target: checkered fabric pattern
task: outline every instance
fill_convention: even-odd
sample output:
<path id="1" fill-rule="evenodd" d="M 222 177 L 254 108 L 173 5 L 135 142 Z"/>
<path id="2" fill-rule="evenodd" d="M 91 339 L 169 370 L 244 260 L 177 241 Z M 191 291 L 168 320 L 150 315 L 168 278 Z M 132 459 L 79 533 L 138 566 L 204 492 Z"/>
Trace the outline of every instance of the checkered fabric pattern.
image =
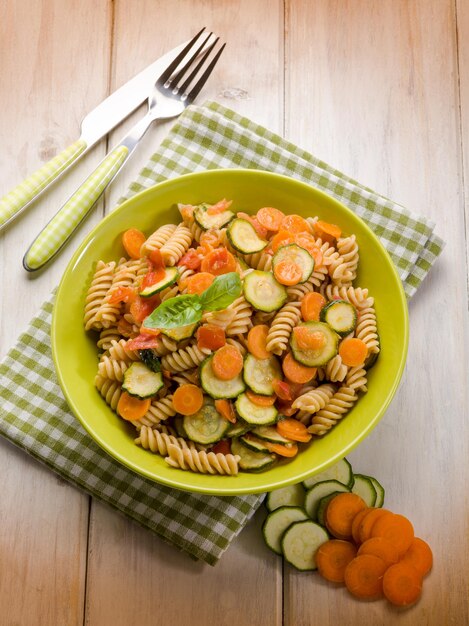
<path id="1" fill-rule="evenodd" d="M 224 497 L 206 496 L 174 490 L 145 479 L 122 466 L 98 447 L 70 413 L 54 374 L 50 343 L 50 329 L 53 294 L 0 365 L 0 433 L 69 481 L 98 499 L 106 502 L 192 556 L 214 565 L 262 502 L 263 496 Z M 215 103 L 199 107 L 188 107 L 127 193 L 128 197 L 162 180 L 189 172 L 220 167 L 244 167 L 269 170 L 289 175 L 315 185 L 345 203 L 366 221 L 377 234 L 393 258 L 409 297 L 413 294 L 442 249 L 443 243 L 433 232 L 433 225 L 359 184 L 260 126 Z"/>

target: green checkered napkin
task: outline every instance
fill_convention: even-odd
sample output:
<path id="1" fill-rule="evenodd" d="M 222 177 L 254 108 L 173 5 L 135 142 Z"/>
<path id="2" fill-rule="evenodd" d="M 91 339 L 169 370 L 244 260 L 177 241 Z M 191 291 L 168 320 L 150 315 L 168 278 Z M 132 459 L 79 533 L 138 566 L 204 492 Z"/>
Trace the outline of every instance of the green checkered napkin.
<path id="1" fill-rule="evenodd" d="M 260 504 L 264 496 L 222 497 L 197 495 L 171 489 L 143 478 L 122 466 L 98 447 L 71 414 L 55 377 L 50 345 L 50 326 L 54 295 L 51 296 L 0 365 L 0 433 L 65 478 L 99 499 L 108 503 L 194 557 L 214 565 Z M 396 264 L 408 296 L 414 293 L 443 247 L 443 243 L 433 232 L 433 224 L 422 218 L 416 218 L 400 206 L 364 187 L 274 134 L 216 103 L 210 103 L 201 107 L 189 107 L 179 119 L 165 140 L 128 191 L 128 197 L 157 182 L 189 172 L 223 167 L 263 169 L 289 175 L 312 184 L 341 200 L 367 222 L 380 238 Z"/>

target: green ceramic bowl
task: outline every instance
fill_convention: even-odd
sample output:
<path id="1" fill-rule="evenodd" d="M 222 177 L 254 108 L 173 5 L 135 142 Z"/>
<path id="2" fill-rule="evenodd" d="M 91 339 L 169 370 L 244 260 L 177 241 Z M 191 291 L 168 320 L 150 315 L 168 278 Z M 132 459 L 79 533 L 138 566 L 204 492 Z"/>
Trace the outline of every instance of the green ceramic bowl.
<path id="1" fill-rule="evenodd" d="M 120 206 L 98 224 L 76 251 L 65 272 L 58 290 L 52 324 L 52 345 L 54 360 L 60 383 L 71 409 L 91 436 L 106 452 L 137 473 L 157 482 L 184 490 L 209 494 L 230 495 L 263 492 L 297 482 L 324 470 L 345 456 L 363 440 L 379 422 L 397 389 L 404 367 L 408 342 L 408 313 L 401 282 L 387 253 L 369 228 L 344 205 L 310 186 L 286 177 L 265 172 L 249 170 L 215 170 L 187 175 L 157 185 L 137 195 Z M 361 259 L 356 285 L 368 288 L 375 301 L 381 344 L 381 355 L 369 374 L 369 392 L 362 396 L 351 412 L 323 438 L 314 441 L 292 461 L 275 467 L 263 473 L 241 473 L 235 477 L 204 475 L 170 468 L 161 457 L 144 450 L 133 443 L 135 432 L 108 407 L 95 388 L 93 382 L 97 368 L 96 337 L 84 331 L 83 322 L 84 300 L 97 260 L 117 260 L 122 256 L 121 233 L 132 226 L 149 233 L 160 225 L 180 220 L 175 203 L 214 202 L 224 197 L 234 200 L 234 209 L 255 212 L 263 206 L 275 206 L 285 212 L 308 216 L 319 215 L 322 219 L 339 224 L 345 233 L 356 233 Z"/>

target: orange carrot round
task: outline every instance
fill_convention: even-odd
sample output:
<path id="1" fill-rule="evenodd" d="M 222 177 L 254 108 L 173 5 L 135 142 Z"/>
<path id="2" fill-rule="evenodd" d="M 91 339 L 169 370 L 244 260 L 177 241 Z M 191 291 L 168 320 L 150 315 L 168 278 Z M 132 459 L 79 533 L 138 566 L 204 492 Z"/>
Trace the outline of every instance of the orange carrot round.
<path id="1" fill-rule="evenodd" d="M 199 327 L 196 334 L 197 340 L 197 344 L 200 349 L 205 348 L 212 350 L 216 350 L 222 347 L 226 344 L 225 331 L 220 327 L 213 324 L 206 324 Z"/>
<path id="2" fill-rule="evenodd" d="M 314 228 L 316 233 L 323 238 L 324 234 L 335 239 L 339 238 L 342 233 L 341 229 L 337 225 L 333 224 L 320 220 L 315 223 Z"/>
<path id="3" fill-rule="evenodd" d="M 344 582 L 345 570 L 349 563 L 356 557 L 357 553 L 356 547 L 351 542 L 336 539 L 332 539 L 322 544 L 317 551 L 315 557 L 317 567 L 319 572 L 322 577 L 331 582 L 340 583 Z"/>
<path id="4" fill-rule="evenodd" d="M 350 367 L 358 366 L 363 364 L 368 354 L 368 346 L 359 338 L 350 337 L 342 340 L 339 346 L 339 354 L 341 357 L 344 364 Z"/>
<path id="5" fill-rule="evenodd" d="M 355 543 L 358 544 L 360 543 L 359 532 L 360 524 L 364 517 L 370 510 L 375 510 L 370 507 L 363 509 L 357 513 L 352 522 L 352 536 Z"/>
<path id="6" fill-rule="evenodd" d="M 414 535 L 414 530 L 410 521 L 405 516 L 395 514 L 385 515 L 378 519 L 373 525 L 371 532 L 371 537 L 384 537 L 396 547 L 400 556 L 403 556 L 411 546 Z"/>
<path id="7" fill-rule="evenodd" d="M 250 401 L 258 406 L 266 407 L 271 406 L 275 403 L 276 399 L 276 395 L 269 396 L 265 396 L 257 394 L 248 389 L 245 393 Z"/>
<path id="8" fill-rule="evenodd" d="M 386 563 L 378 557 L 366 554 L 358 556 L 351 561 L 347 566 L 345 570 L 344 579 L 345 584 L 349 592 L 357 598 L 365 600 L 372 600 L 382 597 L 383 591 L 383 577 L 387 568 Z"/>
<path id="9" fill-rule="evenodd" d="M 213 274 L 206 272 L 201 272 L 196 274 L 189 277 L 186 283 L 187 293 L 192 294 L 200 294 L 208 288 L 213 282 L 215 278 Z"/>
<path id="10" fill-rule="evenodd" d="M 275 208 L 271 207 L 265 207 L 258 210 L 256 217 L 260 224 L 265 227 L 269 231 L 278 232 L 279 229 L 285 216 L 283 212 Z"/>
<path id="11" fill-rule="evenodd" d="M 304 366 L 295 360 L 291 353 L 287 353 L 282 363 L 282 367 L 284 374 L 288 380 L 294 383 L 304 384 L 311 381 L 317 375 L 317 368 Z"/>
<path id="12" fill-rule="evenodd" d="M 294 235 L 289 232 L 284 230 L 280 230 L 271 240 L 271 248 L 274 253 L 281 247 L 289 244 L 294 243 Z"/>
<path id="13" fill-rule="evenodd" d="M 269 326 L 260 324 L 252 327 L 249 332 L 247 338 L 247 347 L 249 352 L 255 357 L 259 359 L 265 359 L 270 357 L 272 353 L 267 350 L 267 337 L 269 330 Z"/>
<path id="14" fill-rule="evenodd" d="M 200 388 L 193 384 L 183 384 L 178 387 L 174 393 L 172 398 L 172 402 L 174 410 L 183 415 L 192 415 L 198 412 L 203 407 L 203 394 Z"/>
<path id="15" fill-rule="evenodd" d="M 415 536 L 409 548 L 402 558 L 400 562 L 408 562 L 412 565 L 424 576 L 431 570 L 433 563 L 433 555 L 430 546 L 422 539 Z"/>
<path id="16" fill-rule="evenodd" d="M 422 576 L 411 563 L 402 561 L 389 567 L 385 573 L 383 579 L 383 592 L 387 600 L 396 606 L 403 607 L 407 607 L 413 604 L 419 599 L 422 589 Z"/>
<path id="17" fill-rule="evenodd" d="M 231 423 L 236 423 L 236 415 L 232 404 L 229 400 L 225 399 L 215 400 L 215 408 L 225 419 Z"/>
<path id="18" fill-rule="evenodd" d="M 288 458 L 294 457 L 298 452 L 298 448 L 296 444 L 292 444 L 288 446 L 280 444 L 263 441 L 263 445 L 271 452 L 275 453 L 281 456 Z"/>
<path id="19" fill-rule="evenodd" d="M 300 216 L 295 214 L 291 214 L 284 217 L 281 224 L 281 229 L 289 232 L 293 234 L 304 232 L 308 233 L 312 231 L 308 223 L 304 218 Z"/>
<path id="20" fill-rule="evenodd" d="M 140 259 L 140 249 L 142 245 L 146 240 L 144 233 L 137 229 L 132 228 L 125 231 L 122 236 L 122 243 L 125 250 L 128 256 L 133 259 Z"/>
<path id="21" fill-rule="evenodd" d="M 202 272 L 207 272 L 217 276 L 236 271 L 237 267 L 236 261 L 233 255 L 225 248 L 217 248 L 206 255 L 202 261 L 201 266 Z"/>
<path id="22" fill-rule="evenodd" d="M 212 359 L 212 368 L 215 376 L 221 380 L 230 380 L 238 375 L 242 371 L 243 365 L 243 357 L 237 348 L 228 344 L 217 350 Z"/>
<path id="23" fill-rule="evenodd" d="M 365 502 L 358 494 L 352 493 L 341 493 L 331 499 L 327 507 L 325 518 L 326 526 L 330 533 L 337 538 L 344 539 L 352 538 L 352 526 L 353 520 L 356 514 L 367 507 Z"/>
<path id="24" fill-rule="evenodd" d="M 393 515 L 390 511 L 380 508 L 371 508 L 368 512 L 363 518 L 361 522 L 358 530 L 358 534 L 359 542 L 362 543 L 371 538 L 372 536 L 371 532 L 374 525 L 377 520 L 386 515 Z"/>
<path id="25" fill-rule="evenodd" d="M 288 286 L 296 285 L 300 282 L 302 275 L 302 268 L 296 263 L 290 260 L 286 259 L 281 261 L 274 266 L 273 272 L 276 279 L 280 284 Z"/>
<path id="26" fill-rule="evenodd" d="M 399 554 L 396 547 L 386 539 L 382 537 L 374 537 L 364 542 L 360 547 L 358 551 L 358 555 L 367 554 L 371 554 L 380 558 L 389 566 L 398 562 L 399 560 Z"/>
<path id="27" fill-rule="evenodd" d="M 306 426 L 302 423 L 295 419 L 291 418 L 282 419 L 277 423 L 276 428 L 278 433 L 282 436 L 286 438 L 294 441 L 303 442 L 307 442 L 311 440 L 312 436 L 308 431 Z"/>
<path id="28" fill-rule="evenodd" d="M 142 399 L 132 396 L 125 391 L 120 396 L 117 406 L 117 412 L 124 420 L 133 421 L 141 419 L 148 411 L 151 405 L 151 399 Z"/>
<path id="29" fill-rule="evenodd" d="M 318 292 L 310 292 L 305 295 L 301 303 L 301 311 L 302 317 L 305 322 L 310 321 L 319 321 L 320 317 L 320 310 L 324 307 L 326 303 L 326 299 Z"/>

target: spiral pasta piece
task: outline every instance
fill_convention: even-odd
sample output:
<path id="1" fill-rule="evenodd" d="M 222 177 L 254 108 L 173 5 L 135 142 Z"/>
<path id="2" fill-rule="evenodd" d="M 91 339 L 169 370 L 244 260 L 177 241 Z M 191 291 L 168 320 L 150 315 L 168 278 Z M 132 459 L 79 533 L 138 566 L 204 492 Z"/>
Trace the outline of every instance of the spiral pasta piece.
<path id="1" fill-rule="evenodd" d="M 152 351 L 155 357 L 162 357 L 168 354 L 177 350 L 177 342 L 162 334 L 158 338 L 156 347 L 152 347 Z"/>
<path id="2" fill-rule="evenodd" d="M 98 349 L 105 351 L 110 349 L 113 341 L 118 342 L 121 338 L 121 334 L 117 326 L 111 326 L 111 327 L 101 330 L 97 344 Z"/>
<path id="3" fill-rule="evenodd" d="M 177 284 L 169 287 L 168 287 L 160 292 L 161 303 L 169 299 L 177 296 L 179 292 L 179 287 Z"/>
<path id="4" fill-rule="evenodd" d="M 236 309 L 228 307 L 224 309 L 216 311 L 212 311 L 204 313 L 202 319 L 203 323 L 211 324 L 215 325 L 224 330 L 232 323 L 236 315 Z"/>
<path id="5" fill-rule="evenodd" d="M 130 287 L 135 284 L 139 271 L 141 271 L 142 264 L 140 259 L 136 260 L 132 259 L 128 261 L 123 257 L 117 265 L 113 277 L 112 283 L 101 307 L 96 316 L 97 320 L 108 325 L 116 324 L 121 314 L 122 306 L 120 302 L 116 303 L 108 302 L 117 289 L 122 288 Z"/>
<path id="6" fill-rule="evenodd" d="M 96 387 L 101 395 L 104 399 L 107 404 L 115 411 L 117 407 L 121 394 L 122 394 L 121 383 L 115 380 L 110 379 L 97 374 L 94 381 Z"/>
<path id="7" fill-rule="evenodd" d="M 161 362 L 162 368 L 171 372 L 178 372 L 194 368 L 201 364 L 204 359 L 212 352 L 205 348 L 201 349 L 195 344 L 194 344 L 163 356 Z"/>
<path id="8" fill-rule="evenodd" d="M 278 311 L 267 312 L 259 311 L 255 311 L 252 319 L 253 325 L 270 325 L 271 320 L 274 318 Z"/>
<path id="9" fill-rule="evenodd" d="M 311 414 L 316 412 L 325 407 L 333 395 L 335 390 L 334 386 L 330 384 L 324 384 L 308 392 L 303 394 L 296 398 L 292 404 L 293 409 L 299 409 L 303 411 L 306 411 Z"/>
<path id="10" fill-rule="evenodd" d="M 339 299 L 347 301 L 358 309 L 360 309 L 373 304 L 373 298 L 369 298 L 368 293 L 368 289 L 350 286 L 341 286 L 329 284 L 325 288 L 324 295 L 328 300 Z"/>
<path id="11" fill-rule="evenodd" d="M 230 454 L 225 455 L 220 453 L 201 451 L 187 448 L 183 449 L 169 443 L 168 448 L 168 456 L 164 459 L 170 466 L 186 470 L 190 469 L 195 472 L 204 473 L 228 475 L 238 475 L 238 470 L 239 456 Z"/>
<path id="12" fill-rule="evenodd" d="M 377 331 L 377 327 L 376 314 L 373 305 L 369 304 L 363 307 L 359 312 L 357 324 L 355 331 L 355 336 L 363 341 L 367 345 L 369 354 L 374 353 L 378 353 L 380 350 L 379 339 Z"/>
<path id="13" fill-rule="evenodd" d="M 98 365 L 98 374 L 104 378 L 121 382 L 123 381 L 125 372 L 129 366 L 129 362 L 126 360 L 120 360 L 112 358 L 105 354 L 104 354 L 101 359 Z"/>
<path id="14" fill-rule="evenodd" d="M 226 336 L 235 336 L 247 333 L 252 326 L 252 309 L 249 303 L 245 300 L 244 296 L 241 296 L 235 300 L 228 308 L 235 312 L 233 319 L 228 325 L 225 330 Z"/>
<path id="15" fill-rule="evenodd" d="M 332 382 L 342 382 L 345 378 L 347 374 L 348 370 L 347 366 L 343 364 L 341 356 L 338 354 L 330 360 L 326 365 L 324 369 L 325 377 L 328 380 Z"/>
<path id="16" fill-rule="evenodd" d="M 174 224 L 167 224 L 160 227 L 150 235 L 142 245 L 140 249 L 140 253 L 141 257 L 148 255 L 152 252 L 157 249 L 161 249 L 168 241 L 176 230 L 177 226 Z"/>
<path id="17" fill-rule="evenodd" d="M 367 391 L 367 374 L 365 369 L 361 366 L 356 366 L 350 368 L 347 373 L 345 380 L 345 384 L 346 386 L 358 391 L 365 392 Z"/>
<path id="18" fill-rule="evenodd" d="M 180 437 L 176 437 L 172 435 L 161 432 L 158 429 L 143 425 L 139 432 L 139 437 L 134 440 L 135 444 L 139 445 L 145 449 L 149 450 L 154 453 L 165 457 L 168 453 L 168 447 L 171 445 L 182 449 L 187 448 L 196 450 L 195 444 Z"/>
<path id="19" fill-rule="evenodd" d="M 172 395 L 165 395 L 167 396 L 153 398 L 150 407 L 145 415 L 137 421 L 142 425 L 149 426 L 154 426 L 176 415 L 176 412 L 173 407 L 172 400 Z"/>
<path id="20" fill-rule="evenodd" d="M 320 409 L 312 418 L 311 424 L 308 428 L 309 432 L 317 436 L 322 436 L 329 430 L 341 419 L 346 415 L 358 399 L 358 397 L 354 389 L 346 386 L 342 386 L 338 390 L 332 397 L 324 408 Z"/>
<path id="21" fill-rule="evenodd" d="M 194 384 L 199 385 L 200 383 L 198 368 L 195 368 L 190 370 L 185 370 L 181 372 L 176 373 L 171 376 L 171 381 L 177 383 L 178 385 L 189 384 Z"/>
<path id="22" fill-rule="evenodd" d="M 306 294 L 314 291 L 316 281 L 312 280 L 312 275 L 306 282 L 291 286 L 286 288 L 288 300 L 291 301 L 301 301 Z"/>
<path id="23" fill-rule="evenodd" d="M 266 349 L 271 352 L 277 355 L 281 355 L 287 348 L 289 339 L 293 329 L 300 321 L 301 313 L 301 302 L 290 302 L 283 306 L 278 312 L 271 323 L 266 342 Z"/>
<path id="24" fill-rule="evenodd" d="M 100 260 L 97 264 L 90 286 L 88 290 L 85 302 L 84 320 L 85 330 L 100 330 L 106 327 L 110 327 L 112 323 L 104 322 L 98 319 L 99 312 L 105 301 L 105 298 L 111 286 L 113 278 L 116 263 L 113 261 L 106 263 Z"/>
<path id="25" fill-rule="evenodd" d="M 194 275 L 195 271 L 192 269 L 188 268 L 184 265 L 178 266 L 179 276 L 177 281 L 180 293 L 185 293 L 187 288 L 187 279 Z"/>
<path id="26" fill-rule="evenodd" d="M 160 249 L 161 254 L 164 261 L 167 266 L 175 266 L 191 245 L 193 236 L 190 230 L 183 224 L 179 224 L 168 240 L 164 244 Z"/>
<path id="27" fill-rule="evenodd" d="M 251 268 L 257 270 L 266 271 L 270 271 L 272 268 L 272 255 L 262 251 L 248 255 L 240 254 L 238 252 L 238 256 L 245 261 L 246 264 Z"/>
<path id="28" fill-rule="evenodd" d="M 200 243 L 201 236 L 203 235 L 205 231 L 196 223 L 194 219 L 193 219 L 188 222 L 189 223 L 185 222 L 185 224 L 191 234 L 192 237 L 195 242 Z"/>
<path id="29" fill-rule="evenodd" d="M 247 352 L 247 350 L 246 341 L 242 335 L 241 335 L 233 337 L 229 337 L 226 339 L 226 343 L 233 346 L 238 349 L 242 356 L 246 356 Z"/>
<path id="30" fill-rule="evenodd" d="M 359 259 L 359 250 L 355 235 L 343 238 L 339 238 L 337 241 L 337 249 L 342 258 L 342 259 L 351 275 L 350 283 L 356 278 Z"/>
<path id="31" fill-rule="evenodd" d="M 129 362 L 141 360 L 137 350 L 132 350 L 126 347 L 128 343 L 126 339 L 120 339 L 119 341 L 111 340 L 111 344 L 109 348 L 109 358 L 112 359 Z"/>

